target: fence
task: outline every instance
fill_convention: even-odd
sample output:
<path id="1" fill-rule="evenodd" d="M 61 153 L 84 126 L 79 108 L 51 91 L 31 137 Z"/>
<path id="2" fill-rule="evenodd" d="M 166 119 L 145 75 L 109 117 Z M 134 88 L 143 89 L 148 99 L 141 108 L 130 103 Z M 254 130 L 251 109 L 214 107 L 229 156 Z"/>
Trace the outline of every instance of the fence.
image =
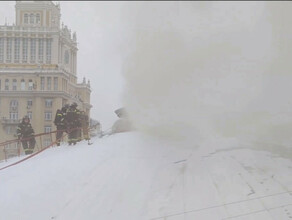
<path id="1" fill-rule="evenodd" d="M 36 142 L 36 146 L 34 149 L 35 152 L 29 155 L 23 159 L 16 162 L 8 165 L 1 168 L 0 169 L 1 170 L 5 169 L 11 166 L 13 166 L 26 160 L 30 158 L 55 145 L 60 141 L 64 141 L 67 135 L 73 131 L 77 129 L 78 130 L 84 130 L 81 128 L 73 128 L 75 129 L 67 130 L 58 130 L 46 133 L 42 133 L 34 135 L 33 137 L 37 139 Z M 6 141 L 2 143 L 0 143 L 0 148 L 3 147 L 3 149 L 5 156 L 5 160 L 6 162 L 8 158 L 18 156 L 18 157 L 22 154 L 21 149 L 21 143 L 19 142 L 23 141 L 31 139 L 32 138 L 27 138 L 25 139 L 20 139 L 22 140 L 17 139 Z M 58 140 L 55 138 L 57 131 L 62 131 L 66 133 Z M 46 142 L 46 137 L 50 138 L 50 142 Z M 15 149 L 14 154 L 8 154 L 12 152 L 9 151 Z M 89 132 L 93 129 L 95 128 L 90 128 L 90 127 L 89 126 L 88 131 Z M 55 141 L 52 141 L 54 137 Z M 43 143 L 47 143 L 49 145 L 47 145 Z M 40 145 L 37 144 L 40 143 Z M 13 146 L 15 147 L 10 147 Z"/>
<path id="2" fill-rule="evenodd" d="M 0 143 L 0 150 L 2 147 L 2 149 L 4 153 L 4 158 L 1 158 L 2 160 L 5 159 L 5 161 L 10 158 L 18 156 L 18 157 L 24 153 L 24 151 L 22 148 L 22 142 L 24 141 L 28 141 L 32 138 L 24 138 L 20 140 L 18 139 L 9 140 L 2 143 Z M 35 138 L 36 142 L 35 147 L 33 151 L 34 153 L 40 151 L 49 146 L 53 146 L 57 143 L 56 136 L 57 131 L 58 130 L 45 133 L 40 133 L 33 136 Z M 60 141 L 64 141 L 67 135 L 66 133 L 62 136 Z M 63 130 L 64 132 L 67 130 Z M 76 128 L 79 129 L 81 128 Z"/>

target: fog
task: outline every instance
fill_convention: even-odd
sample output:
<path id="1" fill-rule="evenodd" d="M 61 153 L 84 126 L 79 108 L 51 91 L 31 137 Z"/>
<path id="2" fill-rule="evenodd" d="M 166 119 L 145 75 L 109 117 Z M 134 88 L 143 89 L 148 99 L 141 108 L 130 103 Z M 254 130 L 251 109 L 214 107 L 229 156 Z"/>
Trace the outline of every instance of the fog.
<path id="1" fill-rule="evenodd" d="M 101 122 L 105 130 L 117 119 L 113 111 L 122 106 L 126 107 L 136 128 L 150 134 L 176 139 L 186 139 L 197 142 L 215 137 L 233 137 L 242 141 L 249 140 L 262 142 L 287 143 L 291 142 L 292 120 L 290 95 L 292 80 L 290 55 L 291 51 L 291 2 L 174 2 L 109 2 L 65 1 L 61 3 L 62 22 L 77 33 L 78 47 L 78 81 L 85 77 L 91 81 L 92 92 L 91 98 L 92 107 L 91 116 Z M 0 2 L 1 24 L 5 22 L 6 17 L 9 24 L 14 22 L 14 2 Z"/>
<path id="2" fill-rule="evenodd" d="M 291 43 L 291 2 L 286 2 L 136 2 L 135 4 L 129 3 L 123 9 L 123 18 L 129 31 L 129 50 L 123 68 L 123 73 L 126 83 L 123 100 L 137 129 L 155 135 L 178 139 L 186 139 L 196 142 L 210 138 L 221 136 L 261 142 L 288 143 L 292 133 L 291 118 L 291 63 L 290 59 Z"/>

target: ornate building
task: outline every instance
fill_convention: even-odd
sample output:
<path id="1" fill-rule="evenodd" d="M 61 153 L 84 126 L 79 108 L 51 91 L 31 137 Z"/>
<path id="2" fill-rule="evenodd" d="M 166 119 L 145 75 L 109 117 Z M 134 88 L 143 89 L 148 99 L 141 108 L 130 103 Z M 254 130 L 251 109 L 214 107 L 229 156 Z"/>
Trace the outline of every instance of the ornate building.
<path id="1" fill-rule="evenodd" d="M 15 9 L 16 11 L 16 24 L 11 26 L 0 26 L 0 127 L 0 142 L 15 138 L 16 128 L 17 125 L 24 115 L 28 115 L 31 119 L 32 125 L 36 133 L 48 132 L 55 129 L 53 122 L 56 110 L 68 103 L 76 102 L 79 108 L 89 114 L 91 106 L 90 101 L 90 84 L 83 79 L 83 83 L 77 84 L 77 44 L 76 33 L 72 34 L 70 29 L 60 23 L 61 14 L 59 5 L 55 4 L 51 1 L 16 1 Z"/>

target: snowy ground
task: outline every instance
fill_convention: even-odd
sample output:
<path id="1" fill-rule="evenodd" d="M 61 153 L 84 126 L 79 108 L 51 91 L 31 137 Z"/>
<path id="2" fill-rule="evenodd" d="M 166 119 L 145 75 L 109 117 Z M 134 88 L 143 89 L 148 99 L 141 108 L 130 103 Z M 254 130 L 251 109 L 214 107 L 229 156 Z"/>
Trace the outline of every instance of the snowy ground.
<path id="1" fill-rule="evenodd" d="M 292 164 L 291 149 L 278 146 L 265 150 L 264 146 L 248 144 L 239 144 L 233 139 L 210 140 L 199 146 L 195 146 L 157 139 L 134 132 L 115 135 L 101 139 L 93 139 L 94 144 L 89 146 L 84 142 L 74 146 L 65 146 L 51 148 L 32 158 L 20 164 L 0 171 L 0 213 L 1 219 L 10 220 L 99 220 L 164 220 L 245 219 L 265 220 L 274 219 L 292 219 Z M 16 160 L 12 160 L 0 163 L 0 168 Z"/>

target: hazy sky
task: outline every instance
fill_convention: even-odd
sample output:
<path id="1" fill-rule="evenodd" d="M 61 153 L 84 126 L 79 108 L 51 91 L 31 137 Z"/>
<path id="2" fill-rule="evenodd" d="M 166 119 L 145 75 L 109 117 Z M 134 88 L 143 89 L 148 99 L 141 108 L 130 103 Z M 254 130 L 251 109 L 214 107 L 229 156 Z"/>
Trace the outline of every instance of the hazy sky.
<path id="1" fill-rule="evenodd" d="M 121 42 L 119 19 L 118 13 L 122 3 L 116 2 L 98 2 L 64 1 L 60 2 L 61 8 L 61 20 L 68 28 L 77 33 L 78 49 L 78 81 L 81 82 L 84 77 L 91 82 L 92 93 L 91 94 L 91 102 L 93 106 L 91 113 L 92 118 L 99 120 L 105 130 L 110 127 L 117 118 L 113 111 L 122 106 L 121 98 L 124 81 L 121 75 L 121 69 L 123 52 Z M 0 25 L 4 24 L 6 19 L 9 24 L 15 23 L 15 1 L 8 1 L 6 2 L 0 1 Z"/>

